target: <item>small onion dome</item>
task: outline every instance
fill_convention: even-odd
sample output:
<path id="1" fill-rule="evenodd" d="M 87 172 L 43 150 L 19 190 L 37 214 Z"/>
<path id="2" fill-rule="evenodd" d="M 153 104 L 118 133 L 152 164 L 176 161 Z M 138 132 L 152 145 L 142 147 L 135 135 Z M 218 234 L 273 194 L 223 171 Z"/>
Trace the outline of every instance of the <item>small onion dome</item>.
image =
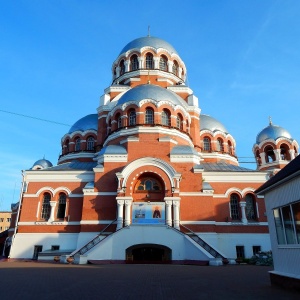
<path id="1" fill-rule="evenodd" d="M 179 105 L 185 107 L 189 106 L 188 105 L 188 104 L 174 92 L 156 85 L 148 84 L 142 84 L 144 85 L 139 85 L 129 90 L 122 95 L 118 101 L 117 105 L 121 105 L 127 102 L 139 102 L 143 100 L 148 99 L 152 100 L 156 102 L 161 101 L 165 101 L 170 102 L 174 105 Z"/>
<path id="2" fill-rule="evenodd" d="M 110 146 L 103 147 L 99 153 L 99 155 L 107 154 L 112 155 L 121 155 L 127 154 L 127 152 L 125 148 L 121 146 L 117 145 L 108 145 Z"/>
<path id="3" fill-rule="evenodd" d="M 204 130 L 208 130 L 212 132 L 219 131 L 223 132 L 227 134 L 228 132 L 224 125 L 214 118 L 208 115 L 202 114 L 200 116 L 200 131 Z"/>
<path id="4" fill-rule="evenodd" d="M 51 162 L 45 159 L 41 159 L 37 161 L 33 164 L 33 165 L 31 169 L 33 170 L 37 170 L 46 169 L 53 166 Z"/>
<path id="5" fill-rule="evenodd" d="M 76 122 L 74 124 L 70 129 L 68 133 L 69 134 L 71 134 L 76 131 L 82 131 L 93 130 L 97 131 L 98 127 L 98 115 L 96 114 L 90 114 L 80 119 Z"/>
<path id="6" fill-rule="evenodd" d="M 291 134 L 285 129 L 279 126 L 275 125 L 274 125 L 270 122 L 269 126 L 265 127 L 257 136 L 256 139 L 256 143 L 259 144 L 264 141 L 269 139 L 276 140 L 279 138 L 281 138 L 292 139 Z"/>
<path id="7" fill-rule="evenodd" d="M 148 37 L 144 37 L 138 38 L 128 43 L 121 51 L 119 55 L 120 55 L 130 50 L 139 49 L 143 48 L 144 47 L 150 47 L 156 49 L 156 50 L 161 48 L 167 50 L 172 56 L 172 53 L 177 54 L 176 50 L 167 42 L 159 38 L 155 37 L 147 36 Z"/>

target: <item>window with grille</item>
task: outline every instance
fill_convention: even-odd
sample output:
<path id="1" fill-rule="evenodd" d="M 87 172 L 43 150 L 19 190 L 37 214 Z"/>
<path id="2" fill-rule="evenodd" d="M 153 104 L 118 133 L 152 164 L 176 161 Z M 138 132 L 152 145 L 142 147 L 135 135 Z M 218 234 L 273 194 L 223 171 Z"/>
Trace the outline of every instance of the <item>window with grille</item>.
<path id="1" fill-rule="evenodd" d="M 206 136 L 203 140 L 203 150 L 206 151 L 211 151 L 211 142 L 209 138 L 207 137 Z"/>
<path id="2" fill-rule="evenodd" d="M 128 125 L 131 126 L 136 125 L 136 114 L 135 110 L 130 110 L 129 115 L 129 120 Z"/>
<path id="3" fill-rule="evenodd" d="M 90 151 L 94 150 L 95 139 L 92 137 L 88 137 L 87 142 L 87 150 Z"/>
<path id="4" fill-rule="evenodd" d="M 240 219 L 239 208 L 239 196 L 236 194 L 232 194 L 230 197 L 230 203 L 231 217 L 233 220 L 237 220 Z"/>
<path id="5" fill-rule="evenodd" d="M 256 218 L 255 207 L 255 203 L 253 195 L 249 194 L 247 194 L 245 198 L 246 204 L 246 218 L 249 220 L 255 220 Z"/>
<path id="6" fill-rule="evenodd" d="M 147 108 L 145 112 L 145 123 L 148 124 L 153 124 L 154 122 L 154 113 L 153 109 L 149 108 Z"/>
<path id="7" fill-rule="evenodd" d="M 217 151 L 219 151 L 223 152 L 224 151 L 223 140 L 219 138 L 217 140 Z"/>
<path id="8" fill-rule="evenodd" d="M 167 110 L 163 110 L 161 114 L 162 122 L 163 125 L 169 126 L 171 125 L 170 114 Z"/>
<path id="9" fill-rule="evenodd" d="M 157 191 L 162 190 L 162 188 L 158 181 L 152 178 L 146 178 L 142 180 L 137 184 L 136 190 L 137 189 L 139 191 Z"/>
<path id="10" fill-rule="evenodd" d="M 75 151 L 80 151 L 81 149 L 81 139 L 79 138 L 77 138 L 75 142 Z"/>
<path id="11" fill-rule="evenodd" d="M 50 203 L 51 197 L 49 193 L 45 193 L 43 197 L 42 207 L 41 214 L 41 219 L 48 220 L 50 216 L 50 209 L 51 211 Z"/>
<path id="12" fill-rule="evenodd" d="M 137 55 L 133 55 L 131 58 L 131 71 L 138 70 L 139 66 L 139 64 L 138 60 Z"/>
<path id="13" fill-rule="evenodd" d="M 176 75 L 178 74 L 178 65 L 176 61 L 174 61 L 172 68 L 172 73 Z"/>
<path id="14" fill-rule="evenodd" d="M 182 118 L 180 115 L 177 115 L 176 122 L 176 127 L 180 129 L 181 131 L 183 129 Z"/>
<path id="15" fill-rule="evenodd" d="M 147 54 L 146 57 L 146 69 L 153 69 L 153 58 L 152 54 Z"/>
<path id="16" fill-rule="evenodd" d="M 120 75 L 123 75 L 125 72 L 125 66 L 124 61 L 123 59 L 120 63 Z"/>
<path id="17" fill-rule="evenodd" d="M 167 58 L 163 56 L 160 57 L 159 65 L 159 69 L 163 71 L 167 71 Z"/>
<path id="18" fill-rule="evenodd" d="M 58 203 L 57 218 L 59 219 L 63 219 L 65 217 L 66 203 L 66 195 L 64 193 L 60 193 Z"/>

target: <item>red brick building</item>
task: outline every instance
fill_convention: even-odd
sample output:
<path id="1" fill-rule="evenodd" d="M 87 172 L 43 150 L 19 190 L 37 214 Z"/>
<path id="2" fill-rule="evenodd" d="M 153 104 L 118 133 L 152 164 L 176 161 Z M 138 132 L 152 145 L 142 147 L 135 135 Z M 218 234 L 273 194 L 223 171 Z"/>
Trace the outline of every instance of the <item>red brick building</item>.
<path id="1" fill-rule="evenodd" d="M 271 250 L 263 197 L 255 196 L 254 191 L 266 181 L 271 173 L 275 172 L 297 155 L 298 145 L 285 129 L 271 124 L 258 135 L 253 149 L 259 170 L 251 170 L 239 166 L 235 151 L 236 143 L 223 124 L 210 116 L 202 114 L 196 97 L 190 87 L 186 85 L 186 66 L 174 48 L 167 42 L 158 38 L 147 36 L 132 41 L 124 47 L 112 65 L 112 84 L 104 90 L 97 113 L 86 116 L 76 122 L 62 138 L 62 152 L 55 167 L 45 159 L 36 162 L 32 168 L 23 173 L 23 187 L 21 200 L 16 215 L 17 225 L 12 236 L 11 258 L 25 258 L 51 259 L 59 254 L 63 260 L 70 256 L 79 264 L 91 261 L 114 261 L 118 262 L 147 261 L 161 261 L 207 263 L 218 266 L 225 257 L 233 264 L 235 257 L 250 257 L 259 250 Z"/>

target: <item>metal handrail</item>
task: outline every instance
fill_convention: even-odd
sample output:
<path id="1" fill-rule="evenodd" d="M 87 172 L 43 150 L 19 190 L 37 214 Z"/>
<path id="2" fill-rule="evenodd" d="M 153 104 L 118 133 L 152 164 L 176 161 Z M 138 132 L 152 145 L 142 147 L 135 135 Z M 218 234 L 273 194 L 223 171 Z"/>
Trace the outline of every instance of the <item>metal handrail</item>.
<path id="1" fill-rule="evenodd" d="M 98 244 L 108 236 L 111 234 L 105 236 L 103 239 L 100 239 L 100 237 L 106 230 L 108 228 L 117 220 L 117 218 L 114 220 L 103 229 L 90 241 L 82 247 L 79 249 L 77 249 L 70 254 L 70 257 L 74 257 L 77 253 L 80 253 L 81 256 Z"/>
<path id="2" fill-rule="evenodd" d="M 180 226 L 188 230 L 189 233 L 186 233 L 180 230 L 182 232 L 188 236 L 192 239 L 209 253 L 214 257 L 217 258 L 227 259 L 225 257 L 215 249 L 206 242 L 201 238 L 194 232 L 189 228 L 181 224 L 180 225 Z"/>

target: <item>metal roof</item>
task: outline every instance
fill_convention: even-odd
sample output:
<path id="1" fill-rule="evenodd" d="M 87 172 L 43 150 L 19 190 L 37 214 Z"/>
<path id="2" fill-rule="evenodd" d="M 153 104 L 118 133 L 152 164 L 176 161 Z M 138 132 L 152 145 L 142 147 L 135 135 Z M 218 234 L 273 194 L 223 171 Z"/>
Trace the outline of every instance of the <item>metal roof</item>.
<path id="1" fill-rule="evenodd" d="M 108 154 L 127 154 L 127 150 L 123 147 L 118 145 L 108 145 L 110 146 L 103 147 L 99 153 L 99 155 Z"/>
<path id="2" fill-rule="evenodd" d="M 172 45 L 171 45 L 167 42 L 161 39 L 156 37 L 147 36 L 145 37 L 138 38 L 128 43 L 121 51 L 119 55 L 132 49 L 140 49 L 147 46 L 156 49 L 162 48 L 166 50 L 170 53 L 172 54 L 173 53 L 178 54 Z"/>
<path id="3" fill-rule="evenodd" d="M 212 171 L 210 172 L 257 172 L 257 171 L 234 165 L 223 162 L 218 162 L 220 163 L 201 163 L 201 164 L 203 167 L 204 171 L 208 172 Z"/>
<path id="4" fill-rule="evenodd" d="M 46 169 L 45 170 L 46 171 L 66 171 L 73 170 L 93 171 L 93 168 L 96 167 L 97 163 L 98 162 L 82 162 L 75 160 L 75 161 L 63 163 L 53 167 Z M 43 171 L 43 170 L 39 170 L 39 171 Z"/>
<path id="5" fill-rule="evenodd" d="M 37 166 L 41 166 L 43 168 L 48 168 L 53 166 L 52 164 L 49 160 L 43 159 L 41 159 L 37 161 L 33 164 L 32 169 Z"/>
<path id="6" fill-rule="evenodd" d="M 76 122 L 74 124 L 70 129 L 68 133 L 70 134 L 76 131 L 97 130 L 96 131 L 98 130 L 98 115 L 96 114 L 90 114 L 80 119 Z"/>
<path id="7" fill-rule="evenodd" d="M 173 155 L 199 155 L 197 151 L 192 147 L 187 145 L 188 146 L 174 146 L 172 149 L 170 154 Z"/>
<path id="8" fill-rule="evenodd" d="M 118 101 L 117 105 L 120 105 L 130 101 L 134 101 L 138 102 L 146 99 L 150 99 L 158 102 L 159 101 L 168 101 L 176 105 L 181 105 L 179 106 L 187 107 L 188 105 L 185 101 L 172 91 L 166 89 L 156 85 L 148 84 L 142 84 L 144 85 L 139 85 L 129 90 L 122 95 Z"/>
<path id="9" fill-rule="evenodd" d="M 257 135 L 256 139 L 256 143 L 259 144 L 263 141 L 269 139 L 275 140 L 281 137 L 292 139 L 291 134 L 285 129 L 281 127 L 276 125 L 271 124 L 265 128 Z"/>
<path id="10" fill-rule="evenodd" d="M 203 130 L 209 130 L 213 132 L 217 131 L 221 131 L 225 133 L 229 133 L 228 132 L 224 125 L 220 122 L 214 118 L 208 115 L 202 114 L 200 116 L 200 131 Z"/>

